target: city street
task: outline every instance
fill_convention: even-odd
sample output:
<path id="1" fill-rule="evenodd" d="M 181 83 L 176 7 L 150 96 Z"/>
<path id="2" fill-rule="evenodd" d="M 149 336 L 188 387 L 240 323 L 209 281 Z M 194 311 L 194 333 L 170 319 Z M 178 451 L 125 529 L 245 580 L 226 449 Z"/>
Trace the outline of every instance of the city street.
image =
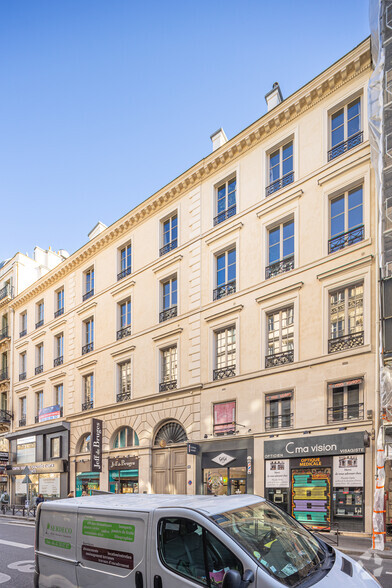
<path id="1" fill-rule="evenodd" d="M 11 519 L 0 519 L 0 584 L 10 588 L 32 588 L 33 584 L 34 554 L 34 525 L 26 521 Z M 357 556 L 351 556 L 358 561 L 367 569 L 372 572 L 384 588 L 389 588 L 392 584 L 392 557 L 384 558 L 368 550 Z"/>

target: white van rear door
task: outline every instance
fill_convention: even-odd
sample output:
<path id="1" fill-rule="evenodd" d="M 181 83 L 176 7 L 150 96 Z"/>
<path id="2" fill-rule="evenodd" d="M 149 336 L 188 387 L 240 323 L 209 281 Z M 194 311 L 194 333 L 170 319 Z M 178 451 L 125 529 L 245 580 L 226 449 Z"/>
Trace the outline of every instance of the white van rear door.
<path id="1" fill-rule="evenodd" d="M 79 562 L 76 573 L 79 587 L 92 586 L 96 588 L 120 588 L 146 585 L 146 554 L 148 519 L 148 513 L 116 510 L 111 510 L 80 508 L 78 512 L 77 543 L 76 555 Z"/>

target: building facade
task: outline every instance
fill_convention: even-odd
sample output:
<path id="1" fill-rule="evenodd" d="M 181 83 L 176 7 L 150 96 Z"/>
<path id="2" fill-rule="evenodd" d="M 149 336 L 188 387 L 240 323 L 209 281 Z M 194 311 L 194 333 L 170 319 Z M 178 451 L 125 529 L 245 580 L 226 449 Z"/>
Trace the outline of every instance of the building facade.
<path id="1" fill-rule="evenodd" d="M 13 397 L 14 425 L 11 437 L 17 461 L 24 465 L 28 445 L 30 464 L 38 470 L 42 460 L 64 460 L 62 473 L 69 472 L 69 488 L 79 493 L 95 489 L 124 492 L 231 493 L 253 492 L 270 497 L 303 522 L 320 529 L 339 523 L 340 528 L 370 532 L 374 465 L 373 426 L 377 329 L 374 304 L 377 286 L 375 257 L 376 219 L 367 119 L 367 85 L 371 73 L 370 40 L 366 41 L 284 101 L 277 84 L 267 96 L 268 113 L 229 141 L 221 129 L 212 136 L 213 152 L 108 228 L 96 226 L 87 244 L 10 302 L 14 313 Z M 69 459 L 58 456 L 59 437 L 69 434 Z M 13 470 L 11 488 L 14 496 L 22 491 Z M 56 415 L 56 432 L 47 425 L 46 414 Z M 42 454 L 32 450 L 33 444 L 48 448 Z"/>

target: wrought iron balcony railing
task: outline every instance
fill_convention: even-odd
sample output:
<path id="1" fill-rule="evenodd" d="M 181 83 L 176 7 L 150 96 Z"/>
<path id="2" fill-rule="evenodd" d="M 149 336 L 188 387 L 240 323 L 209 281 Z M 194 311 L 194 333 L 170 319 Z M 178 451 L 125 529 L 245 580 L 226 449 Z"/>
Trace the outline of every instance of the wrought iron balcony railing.
<path id="1" fill-rule="evenodd" d="M 19 381 L 22 381 L 26 379 L 26 372 L 23 372 L 19 374 Z"/>
<path id="2" fill-rule="evenodd" d="M 159 317 L 159 322 L 163 322 L 169 319 L 173 318 L 177 316 L 177 306 L 173 306 L 160 312 Z"/>
<path id="3" fill-rule="evenodd" d="M 8 326 L 5 326 L 0 332 L 0 341 L 4 339 L 9 337 L 8 330 Z"/>
<path id="4" fill-rule="evenodd" d="M 213 370 L 213 380 L 217 380 L 224 379 L 230 377 L 232 377 L 236 375 L 236 365 L 230 365 L 232 366 L 228 366 L 219 368 Z"/>
<path id="5" fill-rule="evenodd" d="M 9 378 L 8 369 L 4 369 L 0 371 L 0 381 L 8 380 Z"/>
<path id="6" fill-rule="evenodd" d="M 94 345 L 94 344 L 95 343 L 92 342 L 88 343 L 82 347 L 82 355 L 86 354 L 92 351 L 93 351 Z"/>
<path id="7" fill-rule="evenodd" d="M 272 416 L 265 417 L 265 430 L 268 431 L 273 429 L 277 429 L 290 428 L 293 426 L 293 413 L 287 414 L 282 415 Z"/>
<path id="8" fill-rule="evenodd" d="M 19 421 L 19 427 L 27 426 L 26 425 L 26 417 L 22 418 Z"/>
<path id="9" fill-rule="evenodd" d="M 227 435 L 234 434 L 236 430 L 236 423 L 234 421 L 230 422 L 217 424 L 214 423 L 213 428 L 213 434 L 217 436 Z"/>
<path id="10" fill-rule="evenodd" d="M 266 280 L 277 275 L 290 271 L 294 269 L 294 254 L 270 265 L 266 267 L 265 274 Z"/>
<path id="11" fill-rule="evenodd" d="M 287 364 L 294 362 L 294 350 L 292 349 L 280 353 L 274 354 L 269 355 L 265 356 L 265 367 L 267 368 L 279 366 Z"/>
<path id="12" fill-rule="evenodd" d="M 94 289 L 92 289 L 88 291 L 83 295 L 83 301 L 87 300 L 88 299 L 94 295 Z"/>
<path id="13" fill-rule="evenodd" d="M 348 350 L 360 346 L 364 345 L 364 331 L 338 337 L 333 338 L 328 341 L 328 353 L 339 352 L 339 351 Z"/>
<path id="14" fill-rule="evenodd" d="M 64 307 L 61 308 L 59 308 L 56 312 L 55 310 L 54 317 L 54 318 L 58 318 L 60 316 L 64 314 Z"/>
<path id="15" fill-rule="evenodd" d="M 35 368 L 35 375 L 37 375 L 43 372 L 43 366 L 42 364 L 36 367 Z"/>
<path id="16" fill-rule="evenodd" d="M 175 239 L 169 243 L 165 244 L 160 250 L 160 256 L 162 256 L 174 249 L 177 248 L 177 239 Z"/>
<path id="17" fill-rule="evenodd" d="M 131 399 L 131 392 L 129 391 L 127 392 L 122 392 L 117 394 L 117 402 L 121 402 L 126 401 Z"/>
<path id="18" fill-rule="evenodd" d="M 21 331 L 19 335 L 20 339 L 21 338 L 25 336 L 26 336 L 27 332 L 27 329 L 25 329 Z"/>
<path id="19" fill-rule="evenodd" d="M 236 204 L 234 204 L 227 209 L 221 212 L 215 217 L 213 222 L 214 226 L 221 223 L 222 222 L 235 215 L 236 213 Z"/>
<path id="20" fill-rule="evenodd" d="M 328 423 L 339 421 L 356 420 L 363 420 L 364 416 L 364 407 L 363 403 L 356 403 L 358 404 L 345 405 L 333 407 L 328 407 Z"/>
<path id="21" fill-rule="evenodd" d="M 361 241 L 364 239 L 364 224 L 347 232 L 329 239 L 328 244 L 328 252 L 332 253 L 341 249 L 345 247 Z"/>
<path id="22" fill-rule="evenodd" d="M 57 367 L 63 364 L 63 356 L 58 356 L 58 357 L 54 359 L 54 367 Z"/>
<path id="23" fill-rule="evenodd" d="M 213 292 L 213 300 L 215 300 L 219 299 L 236 292 L 236 280 L 233 280 L 216 288 Z"/>
<path id="24" fill-rule="evenodd" d="M 132 269 L 131 266 L 129 266 L 117 274 L 117 281 L 118 281 L 131 274 L 132 273 Z"/>
<path id="25" fill-rule="evenodd" d="M 13 295 L 14 289 L 10 284 L 6 284 L 3 288 L 0 289 L 0 300 L 2 300 L 6 298 L 6 297 L 13 298 Z"/>
<path id="26" fill-rule="evenodd" d="M 294 171 L 291 172 L 276 180 L 268 186 L 266 188 L 266 196 L 268 196 L 275 192 L 292 183 L 293 183 L 294 179 Z"/>
<path id="27" fill-rule="evenodd" d="M 13 417 L 12 413 L 6 409 L 0 409 L 0 422 L 3 423 L 10 423 Z"/>
<path id="28" fill-rule="evenodd" d="M 177 389 L 177 380 L 173 380 L 169 381 L 161 382 L 159 385 L 159 391 L 162 392 L 173 390 Z"/>
<path id="29" fill-rule="evenodd" d="M 93 409 L 93 399 L 82 404 L 82 411 L 85 411 Z"/>
<path id="30" fill-rule="evenodd" d="M 335 158 L 341 155 L 354 147 L 359 144 L 363 142 L 363 131 L 357 133 L 351 137 L 347 140 L 338 144 L 328 151 L 328 162 Z"/>
<path id="31" fill-rule="evenodd" d="M 131 325 L 127 325 L 129 326 L 124 327 L 117 331 L 117 340 L 124 338 L 131 335 Z"/>
<path id="32" fill-rule="evenodd" d="M 35 327 L 36 329 L 41 327 L 42 325 L 43 327 L 44 321 L 43 319 L 39 320 L 35 325 Z"/>

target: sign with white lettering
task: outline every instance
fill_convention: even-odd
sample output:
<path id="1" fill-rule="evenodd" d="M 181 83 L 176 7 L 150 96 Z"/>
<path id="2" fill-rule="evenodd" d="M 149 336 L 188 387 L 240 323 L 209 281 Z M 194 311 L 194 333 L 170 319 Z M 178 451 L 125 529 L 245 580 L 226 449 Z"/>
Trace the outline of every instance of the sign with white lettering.
<path id="1" fill-rule="evenodd" d="M 321 436 L 314 436 L 308 435 L 296 438 L 282 439 L 275 441 L 264 441 L 264 459 L 275 459 L 314 456 L 317 455 L 342 455 L 364 453 L 364 433 L 346 433 Z"/>
<path id="2" fill-rule="evenodd" d="M 102 472 L 102 444 L 103 422 L 101 419 L 92 418 L 91 451 L 91 472 Z"/>
<path id="3" fill-rule="evenodd" d="M 266 466 L 266 475 L 265 488 L 288 488 L 290 485 L 290 473 L 289 466 L 290 462 L 287 458 L 286 460 L 273 460 L 265 462 Z"/>

